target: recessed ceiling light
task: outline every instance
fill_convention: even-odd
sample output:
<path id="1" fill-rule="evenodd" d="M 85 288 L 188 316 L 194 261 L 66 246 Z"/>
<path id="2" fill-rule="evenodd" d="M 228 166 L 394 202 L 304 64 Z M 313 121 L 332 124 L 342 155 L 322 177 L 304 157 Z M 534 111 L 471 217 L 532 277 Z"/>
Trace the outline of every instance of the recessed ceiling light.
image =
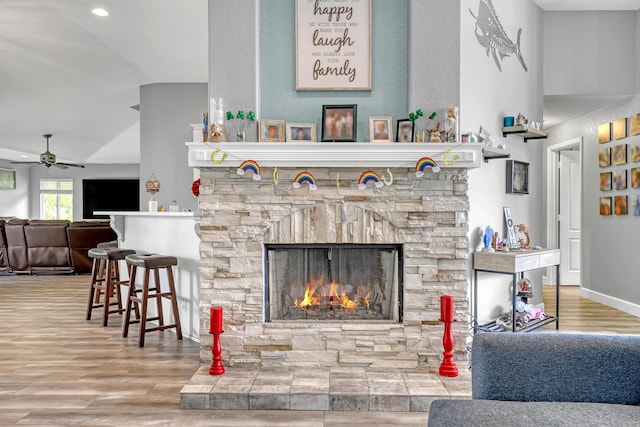
<path id="1" fill-rule="evenodd" d="M 22 154 L 24 155 L 19 155 L 20 158 L 27 158 L 30 156 L 26 155 Z"/>
<path id="2" fill-rule="evenodd" d="M 92 13 L 97 16 L 104 17 L 108 16 L 110 14 L 105 9 L 101 8 L 96 8 L 92 10 Z"/>

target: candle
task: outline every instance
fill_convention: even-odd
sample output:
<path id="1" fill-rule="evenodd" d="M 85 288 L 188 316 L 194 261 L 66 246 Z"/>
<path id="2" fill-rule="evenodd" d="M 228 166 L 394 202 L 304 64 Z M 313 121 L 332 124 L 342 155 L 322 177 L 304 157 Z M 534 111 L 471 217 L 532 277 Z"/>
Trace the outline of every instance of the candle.
<path id="1" fill-rule="evenodd" d="M 210 311 L 210 333 L 215 333 L 222 332 L 223 318 L 223 308 L 220 306 L 211 306 Z"/>
<path id="2" fill-rule="evenodd" d="M 441 296 L 440 299 L 441 309 L 441 313 L 440 320 L 444 322 L 452 322 L 454 315 L 453 296 Z"/>

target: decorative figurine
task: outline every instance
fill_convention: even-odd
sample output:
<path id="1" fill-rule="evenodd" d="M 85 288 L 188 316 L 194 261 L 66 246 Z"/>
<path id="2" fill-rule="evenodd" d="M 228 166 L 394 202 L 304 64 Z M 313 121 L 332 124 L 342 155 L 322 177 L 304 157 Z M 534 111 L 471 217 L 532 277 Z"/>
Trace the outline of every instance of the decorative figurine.
<path id="1" fill-rule="evenodd" d="M 491 226 L 487 226 L 485 230 L 483 241 L 484 245 L 483 252 L 495 252 L 495 251 L 491 246 L 492 241 L 494 233 L 493 228 L 492 230 Z"/>
<path id="2" fill-rule="evenodd" d="M 523 224 L 518 224 L 517 228 L 519 232 L 525 235 L 526 239 L 519 238 L 518 241 L 519 242 L 522 249 L 529 249 L 530 247 L 531 241 L 529 233 L 529 229 Z"/>

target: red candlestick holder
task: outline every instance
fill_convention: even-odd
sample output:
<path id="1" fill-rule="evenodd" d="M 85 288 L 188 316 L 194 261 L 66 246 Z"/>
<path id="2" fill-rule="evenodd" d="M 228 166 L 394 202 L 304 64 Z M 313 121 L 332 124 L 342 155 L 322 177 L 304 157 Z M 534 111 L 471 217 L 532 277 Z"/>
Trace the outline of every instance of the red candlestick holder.
<path id="1" fill-rule="evenodd" d="M 452 330 L 452 325 L 454 318 L 454 313 L 453 296 L 440 296 L 441 310 L 441 320 L 444 324 L 443 343 L 444 350 L 443 355 L 444 357 L 439 369 L 439 373 L 441 376 L 452 377 L 458 377 L 458 368 L 453 360 L 454 350 L 454 340 Z"/>
<path id="2" fill-rule="evenodd" d="M 212 306 L 210 310 L 210 332 L 213 336 L 212 353 L 212 364 L 209 371 L 210 375 L 222 375 L 225 371 L 221 361 L 221 355 L 222 349 L 220 339 L 220 335 L 224 332 L 222 329 L 222 307 L 218 306 Z"/>

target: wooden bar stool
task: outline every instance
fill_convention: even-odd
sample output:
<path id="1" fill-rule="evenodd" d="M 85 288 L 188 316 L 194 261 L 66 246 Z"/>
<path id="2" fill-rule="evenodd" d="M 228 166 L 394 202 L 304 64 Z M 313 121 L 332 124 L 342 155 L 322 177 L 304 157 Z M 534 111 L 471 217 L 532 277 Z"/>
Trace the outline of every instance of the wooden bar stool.
<path id="1" fill-rule="evenodd" d="M 120 280 L 118 261 L 124 260 L 127 255 L 135 254 L 134 250 L 123 249 L 104 247 L 106 248 L 94 248 L 89 250 L 88 254 L 93 260 L 91 285 L 86 317 L 87 321 L 91 319 L 93 309 L 103 307 L 103 326 L 107 327 L 109 314 L 119 313 L 123 313 L 121 298 L 120 286 L 128 284 L 128 281 Z M 109 302 L 112 296 L 117 298 L 117 302 Z M 104 295 L 104 302 L 100 304 L 100 295 Z M 114 305 L 118 307 L 115 310 L 110 308 Z"/>
<path id="2" fill-rule="evenodd" d="M 130 271 L 129 290 L 125 312 L 125 320 L 123 330 L 123 337 L 128 337 L 129 324 L 140 323 L 139 342 L 139 347 L 144 347 L 145 333 L 175 328 L 178 340 L 182 340 L 182 335 L 172 267 L 178 264 L 176 257 L 153 254 L 126 255 L 126 261 Z M 165 326 L 162 305 L 162 298 L 170 299 L 173 315 L 174 323 Z M 157 317 L 147 318 L 148 300 L 152 298 L 156 299 Z M 138 266 L 145 269 L 143 284 L 141 289 L 136 288 L 135 278 Z M 160 272 L 161 268 L 166 270 L 168 282 L 168 292 L 161 292 Z M 140 305 L 141 314 L 139 319 L 131 320 L 131 309 Z M 146 322 L 158 320 L 158 326 L 152 327 L 147 327 Z M 150 287 L 150 274 L 153 270 L 154 287 Z M 136 306 L 132 306 L 135 301 Z"/>

